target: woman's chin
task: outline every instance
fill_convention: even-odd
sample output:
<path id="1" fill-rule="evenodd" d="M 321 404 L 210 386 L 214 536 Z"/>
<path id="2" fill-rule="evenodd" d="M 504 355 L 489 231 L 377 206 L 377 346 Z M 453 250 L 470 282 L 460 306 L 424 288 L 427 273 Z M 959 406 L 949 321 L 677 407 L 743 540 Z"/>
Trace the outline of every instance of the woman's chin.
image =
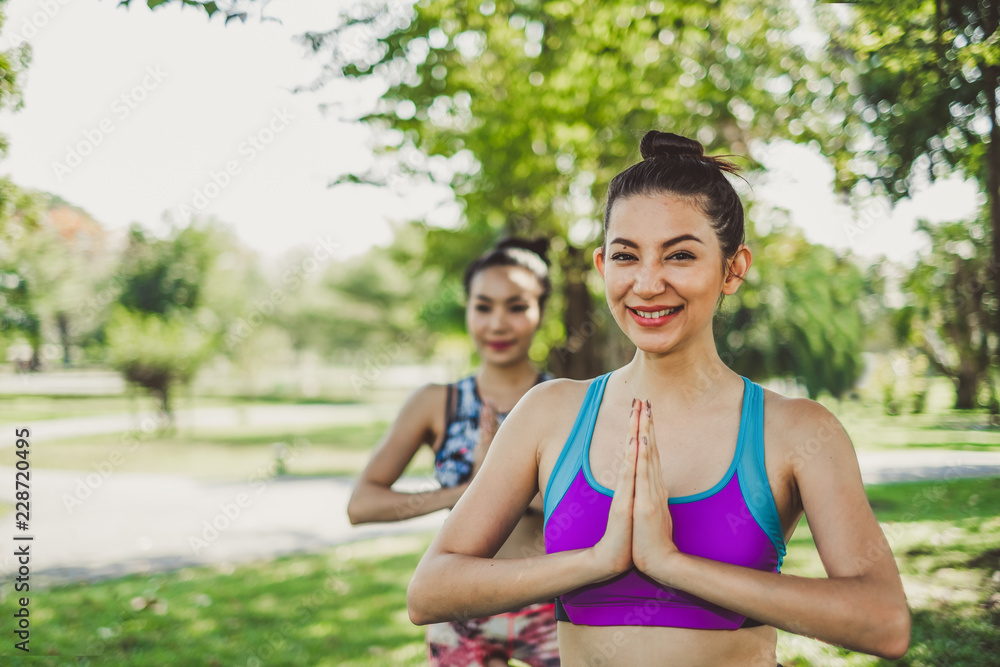
<path id="1" fill-rule="evenodd" d="M 504 367 L 518 364 L 525 360 L 528 356 L 522 350 L 514 349 L 495 350 L 491 349 L 480 350 L 480 356 L 483 361 L 492 365 Z"/>

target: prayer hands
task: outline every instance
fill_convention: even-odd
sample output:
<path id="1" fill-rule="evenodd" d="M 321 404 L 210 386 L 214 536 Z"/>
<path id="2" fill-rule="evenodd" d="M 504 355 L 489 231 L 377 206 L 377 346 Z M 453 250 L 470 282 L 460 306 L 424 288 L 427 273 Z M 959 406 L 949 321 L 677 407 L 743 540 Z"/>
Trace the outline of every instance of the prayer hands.
<path id="1" fill-rule="evenodd" d="M 632 405 L 627 435 L 617 465 L 618 478 L 610 508 L 607 527 L 604 535 L 595 547 L 595 553 L 616 575 L 634 565 L 640 571 L 647 572 L 677 550 L 672 538 L 672 522 L 667 502 L 669 495 L 665 485 L 652 423 L 651 404 L 635 399 Z"/>
<path id="2" fill-rule="evenodd" d="M 616 465 L 618 475 L 617 483 L 610 507 L 607 525 L 604 535 L 594 548 L 599 562 L 606 565 L 610 571 L 609 577 L 620 573 L 632 567 L 633 512 L 638 433 L 642 406 L 640 402 L 634 398 L 630 414 L 629 428 Z"/>
<path id="3" fill-rule="evenodd" d="M 672 521 L 668 504 L 669 493 L 663 481 L 663 474 L 652 421 L 651 406 L 647 399 L 642 405 L 638 434 L 638 447 L 633 507 L 632 561 L 639 570 L 648 573 L 650 569 L 678 550 L 672 539 Z"/>

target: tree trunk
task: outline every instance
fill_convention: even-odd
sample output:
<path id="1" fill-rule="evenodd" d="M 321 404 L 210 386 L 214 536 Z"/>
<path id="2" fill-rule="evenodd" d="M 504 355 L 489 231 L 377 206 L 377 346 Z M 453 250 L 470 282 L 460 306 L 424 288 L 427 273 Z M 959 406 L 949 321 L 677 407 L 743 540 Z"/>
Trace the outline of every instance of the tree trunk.
<path id="1" fill-rule="evenodd" d="M 956 398 L 955 409 L 966 410 L 975 409 L 979 380 L 979 374 L 976 370 L 964 369 L 957 374 L 953 379 L 956 389 Z"/>
<path id="2" fill-rule="evenodd" d="M 174 421 L 172 409 L 170 380 L 168 379 L 152 390 L 153 395 L 157 398 L 160 404 L 160 421 L 163 426 L 160 430 L 162 432 L 173 432 L 174 428 Z"/>
<path id="3" fill-rule="evenodd" d="M 71 341 L 69 321 L 67 314 L 63 312 L 59 312 L 56 316 L 56 322 L 61 344 L 63 348 L 63 366 L 68 368 L 71 364 Z"/>
<path id="4" fill-rule="evenodd" d="M 589 379 L 604 372 L 604 364 L 597 348 L 598 333 L 602 330 L 602 326 L 608 318 L 603 310 L 596 311 L 586 283 L 586 278 L 589 264 L 585 262 L 583 250 L 569 246 L 562 269 L 566 280 L 564 291 L 565 309 L 563 319 L 567 339 L 563 346 L 551 349 L 549 357 L 549 370 L 557 376 L 575 379 Z"/>
<path id="5" fill-rule="evenodd" d="M 987 276 L 987 289 L 992 292 L 994 308 L 993 319 L 993 327 L 996 340 L 993 356 L 994 363 L 1000 363 L 1000 308 L 996 304 L 1000 303 L 1000 235 L 1000 128 L 997 116 L 997 94 L 1000 87 L 1000 67 L 993 65 L 982 68 L 984 72 L 984 89 L 991 124 L 986 158 L 987 166 L 987 191 L 992 237 L 992 257 Z M 993 34 L 1000 26 L 1000 9 L 995 2 L 989 2 L 985 4 L 984 24 L 989 34 Z"/>

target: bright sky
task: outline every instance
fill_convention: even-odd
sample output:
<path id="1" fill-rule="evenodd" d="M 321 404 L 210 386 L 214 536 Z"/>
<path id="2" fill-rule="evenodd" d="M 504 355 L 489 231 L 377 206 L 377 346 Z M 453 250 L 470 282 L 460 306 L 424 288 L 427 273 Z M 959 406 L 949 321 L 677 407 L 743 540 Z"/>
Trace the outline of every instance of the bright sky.
<path id="1" fill-rule="evenodd" d="M 276 0 L 267 5 L 266 14 L 282 18 L 282 25 L 252 15 L 245 24 L 208 20 L 202 11 L 171 6 L 151 12 L 138 0 L 132 10 L 117 8 L 115 0 L 11 0 L 0 42 L 0 49 L 27 38 L 35 56 L 24 80 L 25 103 L 21 112 L 0 114 L 0 130 L 10 138 L 10 150 L 0 169 L 19 185 L 52 192 L 83 208 L 108 227 L 121 230 L 134 220 L 159 229 L 166 216 L 212 215 L 235 226 L 243 241 L 266 257 L 275 257 L 292 247 L 314 245 L 322 238 L 338 244 L 341 258 L 390 240 L 390 221 L 415 217 L 443 196 L 415 187 L 388 191 L 356 186 L 327 187 L 338 175 L 370 165 L 370 135 L 363 126 L 341 121 L 374 103 L 378 87 L 359 88 L 332 84 L 315 93 L 292 94 L 292 88 L 311 82 L 323 63 L 292 38 L 305 31 L 331 28 L 346 0 Z M 758 157 L 773 170 L 766 185 L 756 187 L 756 196 L 786 210 L 811 240 L 872 256 L 884 253 L 897 260 L 911 257 L 923 240 L 913 233 L 915 212 L 934 220 L 967 218 L 976 209 L 976 188 L 957 179 L 940 184 L 889 213 L 877 204 L 867 208 L 859 221 L 831 193 L 832 170 L 820 156 L 799 145 L 769 145 Z M 333 105 L 325 117 L 319 105 Z"/>

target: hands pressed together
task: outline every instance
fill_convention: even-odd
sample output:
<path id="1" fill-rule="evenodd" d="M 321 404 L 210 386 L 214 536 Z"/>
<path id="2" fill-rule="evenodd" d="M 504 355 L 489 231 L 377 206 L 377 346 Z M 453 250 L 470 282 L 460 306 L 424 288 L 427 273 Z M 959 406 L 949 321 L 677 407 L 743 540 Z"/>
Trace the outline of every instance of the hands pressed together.
<path id="1" fill-rule="evenodd" d="M 663 481 L 661 462 L 655 440 L 650 402 L 633 399 L 628 434 L 617 464 L 618 479 L 611 504 L 607 527 L 603 537 L 594 548 L 601 562 L 607 564 L 613 575 L 625 571 L 634 565 L 638 570 L 653 576 L 651 569 L 658 565 L 662 567 L 664 560 L 678 551 L 672 537 L 672 521 L 668 506 L 668 491 Z"/>

